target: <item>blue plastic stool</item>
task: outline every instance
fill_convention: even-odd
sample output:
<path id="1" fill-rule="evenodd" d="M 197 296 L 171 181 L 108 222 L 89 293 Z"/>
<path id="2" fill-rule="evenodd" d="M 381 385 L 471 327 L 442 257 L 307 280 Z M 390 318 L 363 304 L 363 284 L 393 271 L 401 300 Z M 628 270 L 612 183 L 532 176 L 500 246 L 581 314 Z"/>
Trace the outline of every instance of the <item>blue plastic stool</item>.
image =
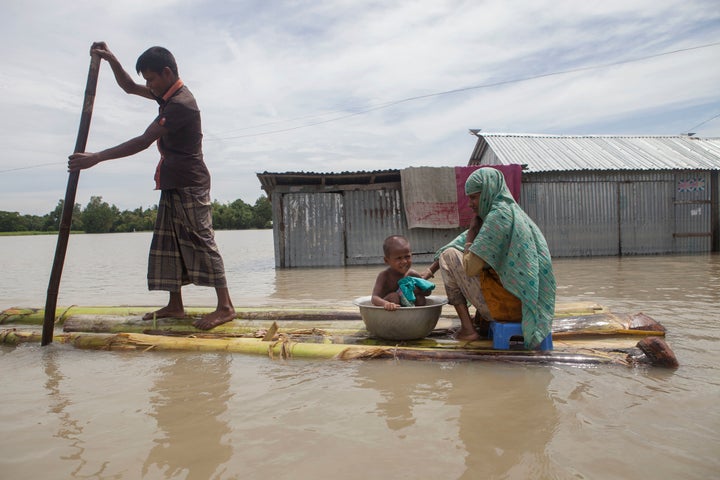
<path id="1" fill-rule="evenodd" d="M 510 347 L 510 339 L 514 336 L 523 336 L 521 322 L 513 323 L 506 323 L 491 321 L 490 323 L 488 336 L 493 339 L 493 348 L 499 350 L 508 350 Z M 540 344 L 539 349 L 545 351 L 553 350 L 552 338 L 552 334 L 549 334 Z"/>

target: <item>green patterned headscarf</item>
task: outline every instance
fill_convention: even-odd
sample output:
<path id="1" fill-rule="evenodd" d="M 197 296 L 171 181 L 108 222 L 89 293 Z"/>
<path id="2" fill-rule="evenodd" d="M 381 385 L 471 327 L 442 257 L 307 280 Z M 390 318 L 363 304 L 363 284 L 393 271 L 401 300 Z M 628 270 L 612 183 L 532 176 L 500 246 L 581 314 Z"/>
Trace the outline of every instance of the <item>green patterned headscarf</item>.
<path id="1" fill-rule="evenodd" d="M 504 287 L 522 301 L 522 328 L 526 348 L 536 348 L 550 332 L 554 313 L 556 286 L 549 249 L 541 231 L 514 200 L 507 187 L 502 172 L 492 168 L 480 168 L 471 174 L 465 185 L 466 194 L 480 193 L 477 215 L 483 220 L 481 230 L 468 250 L 481 258 L 497 272 Z"/>

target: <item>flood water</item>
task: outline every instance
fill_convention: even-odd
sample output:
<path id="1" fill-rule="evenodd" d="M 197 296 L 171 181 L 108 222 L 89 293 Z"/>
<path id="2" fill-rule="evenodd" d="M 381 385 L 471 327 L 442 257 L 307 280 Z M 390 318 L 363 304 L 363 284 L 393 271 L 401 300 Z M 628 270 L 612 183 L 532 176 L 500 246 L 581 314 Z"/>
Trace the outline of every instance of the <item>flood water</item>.
<path id="1" fill-rule="evenodd" d="M 304 479 L 308 478 L 517 479 L 719 478 L 720 474 L 720 369 L 717 356 L 720 349 L 720 255 L 697 255 L 555 260 L 559 302 L 596 301 L 619 313 L 644 312 L 668 327 L 667 339 L 682 365 L 676 370 L 611 366 L 582 367 L 450 362 L 282 360 L 236 354 L 80 351 L 64 345 L 0 347 L 0 366 L 4 377 L 0 420 L 0 479 Z M 350 305 L 353 298 L 369 294 L 380 266 L 334 269 L 275 270 L 271 231 L 217 232 L 236 306 L 291 305 Z M 71 236 L 57 305 L 163 305 L 166 294 L 146 292 L 145 278 L 150 233 Z M 0 237 L 0 307 L 43 307 L 56 237 Z M 186 306 L 213 306 L 215 299 L 211 289 L 185 288 Z"/>

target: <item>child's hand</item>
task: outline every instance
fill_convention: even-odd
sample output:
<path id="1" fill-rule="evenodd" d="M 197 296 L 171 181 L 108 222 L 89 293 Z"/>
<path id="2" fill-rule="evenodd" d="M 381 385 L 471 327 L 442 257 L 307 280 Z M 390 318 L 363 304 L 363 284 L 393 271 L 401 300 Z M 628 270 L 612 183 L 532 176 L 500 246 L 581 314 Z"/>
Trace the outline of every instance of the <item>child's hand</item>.
<path id="1" fill-rule="evenodd" d="M 400 306 L 399 305 L 392 302 L 386 302 L 384 305 L 384 309 L 388 311 L 393 311 L 397 310 Z"/>

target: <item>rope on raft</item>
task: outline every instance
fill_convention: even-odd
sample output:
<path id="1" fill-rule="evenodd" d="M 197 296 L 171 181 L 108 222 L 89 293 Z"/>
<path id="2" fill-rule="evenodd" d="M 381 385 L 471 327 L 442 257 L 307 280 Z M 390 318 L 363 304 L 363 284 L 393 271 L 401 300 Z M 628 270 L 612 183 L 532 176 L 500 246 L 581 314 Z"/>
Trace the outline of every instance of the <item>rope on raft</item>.
<path id="1" fill-rule="evenodd" d="M 280 357 L 284 360 L 292 358 L 292 348 L 295 343 L 291 341 L 290 337 L 284 333 L 279 333 L 278 338 L 275 342 L 271 343 L 268 347 L 268 353 L 270 358 L 274 360 L 274 350 L 279 343 L 280 347 Z"/>

